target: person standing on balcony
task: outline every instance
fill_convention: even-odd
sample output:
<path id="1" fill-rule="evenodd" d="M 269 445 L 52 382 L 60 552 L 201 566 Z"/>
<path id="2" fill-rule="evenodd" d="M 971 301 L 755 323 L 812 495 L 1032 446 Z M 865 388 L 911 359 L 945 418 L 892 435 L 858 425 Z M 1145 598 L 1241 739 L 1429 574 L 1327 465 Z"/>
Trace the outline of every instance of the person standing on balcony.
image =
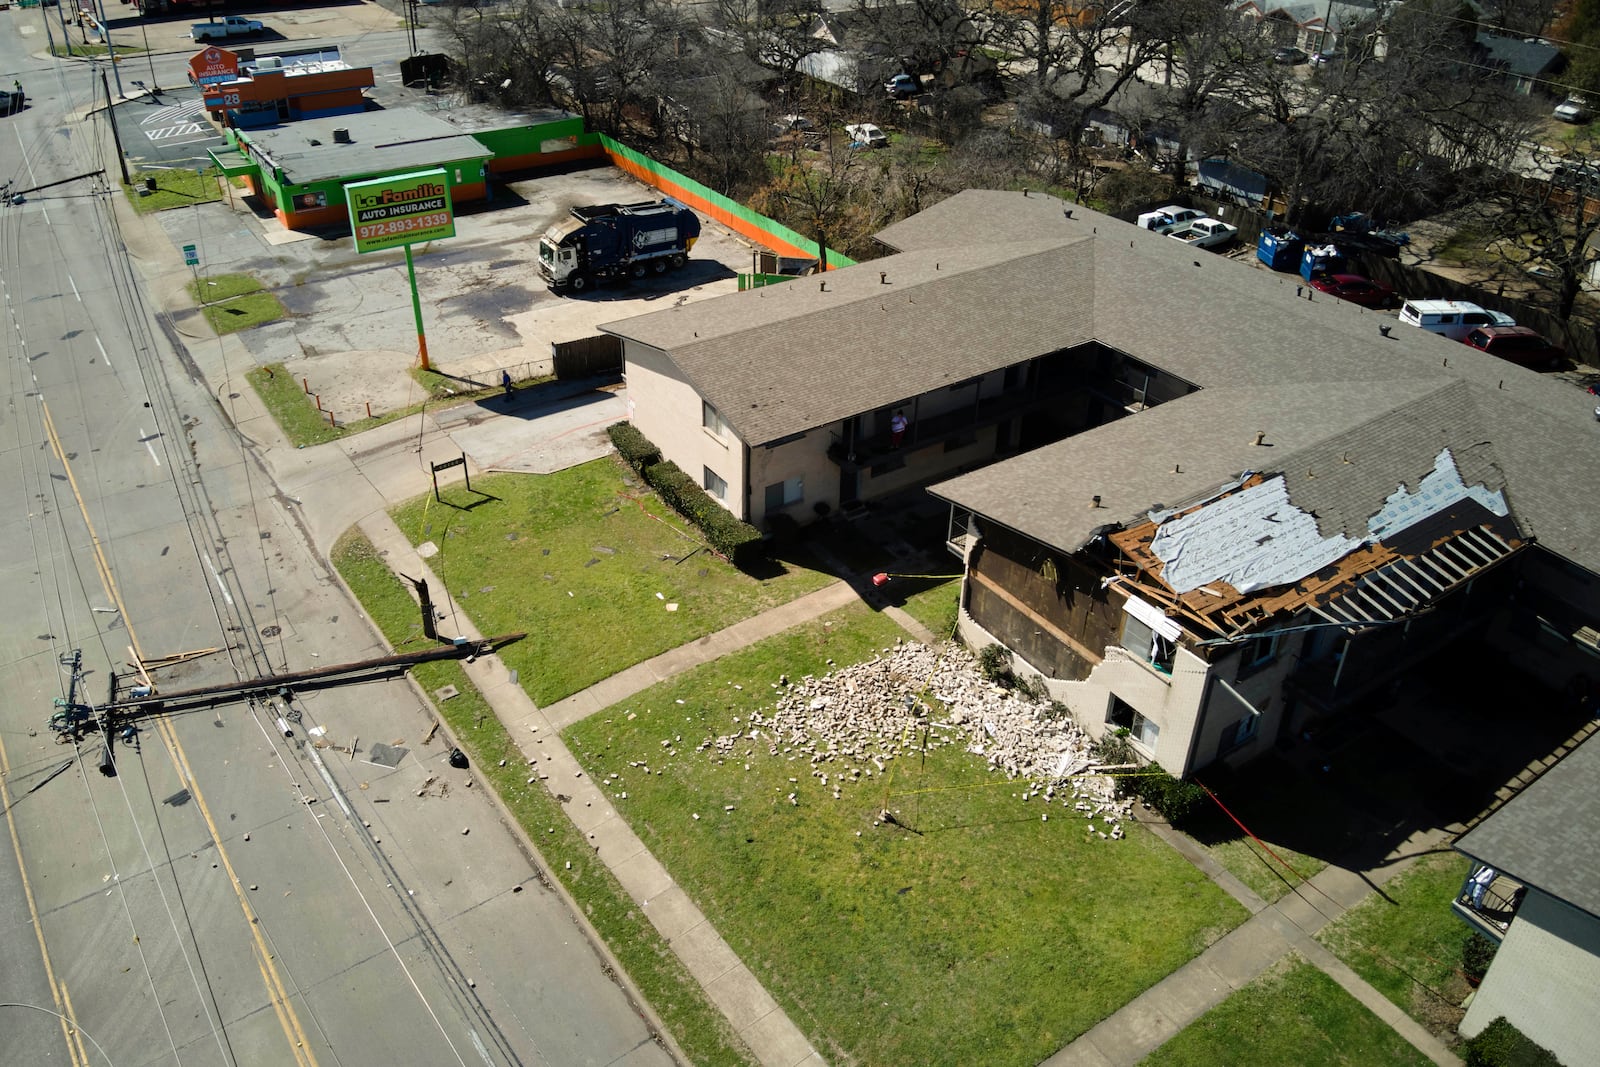
<path id="1" fill-rule="evenodd" d="M 904 436 L 909 424 L 903 409 L 897 409 L 891 419 L 891 448 L 897 449 L 901 446 Z"/>

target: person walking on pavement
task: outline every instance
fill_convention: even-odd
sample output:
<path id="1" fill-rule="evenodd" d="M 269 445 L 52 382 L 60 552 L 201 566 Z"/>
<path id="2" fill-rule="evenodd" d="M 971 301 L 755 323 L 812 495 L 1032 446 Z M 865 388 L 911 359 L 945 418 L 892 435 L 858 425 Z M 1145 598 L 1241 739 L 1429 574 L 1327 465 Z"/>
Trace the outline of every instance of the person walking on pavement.
<path id="1" fill-rule="evenodd" d="M 501 376 L 501 383 L 503 390 L 503 396 L 509 404 L 512 397 L 513 389 L 513 381 L 508 370 L 503 369 Z"/>

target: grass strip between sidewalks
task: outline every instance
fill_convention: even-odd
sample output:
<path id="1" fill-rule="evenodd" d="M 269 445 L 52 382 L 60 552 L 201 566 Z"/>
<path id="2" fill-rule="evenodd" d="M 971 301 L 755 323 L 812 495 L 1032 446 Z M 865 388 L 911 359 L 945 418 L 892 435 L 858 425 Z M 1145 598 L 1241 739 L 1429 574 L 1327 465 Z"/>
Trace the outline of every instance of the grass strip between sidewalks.
<path id="1" fill-rule="evenodd" d="M 132 181 L 122 187 L 129 202 L 138 213 L 147 214 L 174 208 L 221 200 L 223 196 L 216 179 L 222 174 L 218 168 L 210 167 L 202 174 L 192 169 L 178 168 L 140 171 L 132 175 Z M 154 190 L 143 195 L 139 192 L 150 180 L 156 184 Z"/>
<path id="2" fill-rule="evenodd" d="M 478 776 L 489 782 L 541 854 L 549 877 L 559 879 L 690 1059 L 702 1067 L 745 1065 L 755 1062 L 726 1022 L 604 864 L 599 860 L 547 789 L 540 782 L 527 783 L 527 763 L 500 722 L 457 662 L 449 661 L 415 666 L 412 673 L 423 690 L 431 692 L 454 684 L 461 694 L 437 705 L 455 739 L 473 760 Z M 404 586 L 388 569 L 369 541 L 355 531 L 339 540 L 332 560 L 369 615 L 394 647 L 402 647 L 416 628 L 417 606 Z"/>
<path id="3" fill-rule="evenodd" d="M 1212 1067 L 1217 1064 L 1292 1064 L 1298 1067 L 1366 1067 L 1373 1064 L 1426 1067 L 1431 1061 L 1319 969 L 1297 956 L 1291 956 L 1214 1008 L 1141 1062 L 1150 1067 Z"/>
<path id="4" fill-rule="evenodd" d="M 1471 989 L 1462 971 L 1463 949 L 1471 931 L 1451 910 L 1450 903 L 1460 892 L 1472 863 L 1454 850 L 1424 856 L 1384 886 L 1384 891 L 1362 902 L 1317 934 L 1317 939 L 1393 1003 L 1441 1037 L 1454 1039 L 1454 1027 L 1463 1014 L 1458 1007 Z"/>

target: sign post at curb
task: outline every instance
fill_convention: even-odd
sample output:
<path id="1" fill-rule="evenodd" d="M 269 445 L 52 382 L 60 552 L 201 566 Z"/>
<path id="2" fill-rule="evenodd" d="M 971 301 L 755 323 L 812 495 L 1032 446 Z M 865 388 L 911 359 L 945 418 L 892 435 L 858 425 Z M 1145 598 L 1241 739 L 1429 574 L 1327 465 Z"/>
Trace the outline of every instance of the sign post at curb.
<path id="1" fill-rule="evenodd" d="M 445 172 L 442 167 L 346 185 L 345 189 L 356 252 L 366 254 L 403 245 L 416 327 L 421 369 L 430 370 L 420 299 L 416 283 L 412 244 L 453 237 L 455 233 L 453 213 Z"/>

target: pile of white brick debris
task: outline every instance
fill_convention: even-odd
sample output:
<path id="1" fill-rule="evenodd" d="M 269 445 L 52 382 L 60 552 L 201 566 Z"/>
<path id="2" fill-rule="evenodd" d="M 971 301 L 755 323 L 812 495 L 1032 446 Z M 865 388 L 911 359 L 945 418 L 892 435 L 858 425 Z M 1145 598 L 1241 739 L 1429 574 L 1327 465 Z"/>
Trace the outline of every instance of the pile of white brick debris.
<path id="1" fill-rule="evenodd" d="M 1049 705 L 1034 702 L 982 677 L 970 652 L 952 642 L 936 650 L 915 642 L 900 642 L 866 662 L 792 682 L 786 675 L 773 684 L 777 705 L 735 723 L 732 732 L 703 741 L 696 751 L 712 751 L 719 760 L 751 760 L 762 747 L 771 756 L 809 763 L 810 773 L 836 801 L 849 790 L 881 784 L 895 758 L 955 743 L 986 759 L 991 770 L 1024 783 L 1019 799 L 1057 805 L 1089 821 L 1088 831 L 1108 839 L 1120 838 L 1133 802 L 1115 799 L 1113 778 L 1098 774 L 1089 739 L 1069 716 L 1051 717 Z M 800 803 L 799 779 L 791 778 L 790 804 Z"/>

